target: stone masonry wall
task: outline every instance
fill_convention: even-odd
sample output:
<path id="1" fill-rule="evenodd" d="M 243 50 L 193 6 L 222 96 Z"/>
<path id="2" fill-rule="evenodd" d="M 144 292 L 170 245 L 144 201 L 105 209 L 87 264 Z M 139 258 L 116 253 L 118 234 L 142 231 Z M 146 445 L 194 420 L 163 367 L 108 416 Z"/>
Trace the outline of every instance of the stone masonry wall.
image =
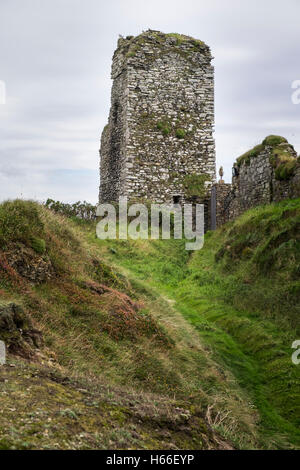
<path id="1" fill-rule="evenodd" d="M 119 39 L 118 46 L 113 58 L 112 71 L 113 81 L 109 121 L 102 134 L 100 155 L 101 159 L 100 171 L 101 177 L 99 201 L 104 202 L 117 201 L 120 196 L 127 196 L 130 200 L 145 199 L 157 202 L 175 202 L 185 202 L 188 198 L 186 193 L 185 176 L 207 174 L 206 186 L 208 189 L 215 180 L 215 147 L 213 135 L 214 115 L 214 73 L 210 49 L 202 42 L 189 37 L 173 34 L 167 35 L 154 31 L 147 31 L 139 36 Z"/>
<path id="2" fill-rule="evenodd" d="M 273 202 L 278 202 L 287 198 L 292 199 L 300 197 L 300 163 L 296 153 L 293 148 L 286 141 L 276 147 L 267 145 L 263 146 L 251 155 L 245 158 L 241 157 L 235 164 L 233 168 L 233 172 L 232 185 L 225 188 L 217 191 L 217 206 L 216 225 L 217 227 L 230 220 L 234 219 L 247 210 L 259 205 L 269 204 Z"/>
<path id="3" fill-rule="evenodd" d="M 215 207 L 215 223 L 212 229 L 214 229 L 224 224 L 227 220 L 227 205 L 229 205 L 231 200 L 230 196 L 231 194 L 232 186 L 231 184 L 227 184 L 222 181 L 214 185 L 212 189 L 212 200 Z"/>
<path id="4" fill-rule="evenodd" d="M 300 197 L 300 163 L 298 163 L 293 176 L 289 179 L 284 181 L 279 181 L 273 178 L 273 202 L 278 202 L 284 199 L 294 199 Z"/>

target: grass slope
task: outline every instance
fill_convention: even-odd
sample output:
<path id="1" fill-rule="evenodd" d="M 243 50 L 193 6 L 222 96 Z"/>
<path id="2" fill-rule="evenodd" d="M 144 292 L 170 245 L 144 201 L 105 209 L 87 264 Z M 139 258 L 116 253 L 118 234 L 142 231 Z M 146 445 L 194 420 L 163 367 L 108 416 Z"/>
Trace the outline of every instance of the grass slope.
<path id="1" fill-rule="evenodd" d="M 12 355 L 8 358 L 14 367 L 0 368 L 0 399 L 3 418 L 0 427 L 0 448 L 170 448 L 275 448 L 299 447 L 299 369 L 291 363 L 291 345 L 299 333 L 299 230 L 300 200 L 253 210 L 214 233 L 207 234 L 204 249 L 193 254 L 185 250 L 183 241 L 174 240 L 156 241 L 102 241 L 95 239 L 95 226 L 63 218 L 34 203 L 19 201 L 0 205 L 0 306 L 15 301 L 43 334 L 44 346 L 32 352 L 31 363 Z M 46 269 L 48 277 L 41 282 L 32 281 L 30 266 Z M 16 352 L 26 357 L 26 349 Z M 13 341 L 9 348 L 15 354 Z"/>
<path id="2" fill-rule="evenodd" d="M 210 348 L 214 359 L 224 371 L 230 371 L 236 379 L 252 408 L 258 412 L 257 427 L 259 446 L 266 448 L 285 448 L 289 443 L 299 447 L 300 400 L 299 395 L 299 368 L 291 363 L 292 342 L 299 337 L 300 289 L 300 199 L 251 210 L 234 222 L 228 224 L 216 232 L 207 234 L 204 249 L 189 257 L 182 243 L 173 241 L 159 241 L 155 242 L 133 241 L 126 244 L 119 241 L 114 242 L 113 255 L 108 255 L 111 263 L 121 264 L 133 273 L 136 278 L 141 279 L 176 302 L 175 307 L 198 331 L 202 342 Z M 238 446 L 243 445 L 238 434 L 225 428 L 223 423 L 217 423 L 216 428 L 235 441 Z"/>
<path id="3" fill-rule="evenodd" d="M 0 448 L 117 448 L 189 449 L 229 448 L 229 444 L 210 427 L 210 416 L 205 416 L 211 400 L 201 385 L 207 378 L 223 388 L 223 376 L 205 350 L 190 324 L 165 300 L 113 269 L 106 262 L 97 244 L 89 240 L 91 228 L 54 214 L 45 208 L 31 202 L 16 201 L 0 204 L 0 338 L 5 339 L 9 352 L 8 365 L 0 368 Z M 37 349 L 30 341 L 30 325 L 21 338 L 3 320 L 13 302 L 42 334 L 45 343 Z M 243 410 L 242 415 L 249 413 Z"/>

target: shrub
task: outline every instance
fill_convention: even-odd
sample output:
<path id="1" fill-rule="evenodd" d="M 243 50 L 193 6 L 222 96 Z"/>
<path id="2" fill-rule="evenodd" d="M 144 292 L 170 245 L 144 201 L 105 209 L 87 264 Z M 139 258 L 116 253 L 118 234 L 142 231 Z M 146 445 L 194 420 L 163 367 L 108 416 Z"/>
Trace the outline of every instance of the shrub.
<path id="1" fill-rule="evenodd" d="M 176 137 L 179 139 L 184 139 L 184 138 L 186 134 L 185 130 L 180 128 L 176 130 Z"/>
<path id="2" fill-rule="evenodd" d="M 170 134 L 172 129 L 171 126 L 171 124 L 166 120 L 164 121 L 159 121 L 157 124 L 157 129 L 163 132 L 161 133 L 166 136 Z"/>
<path id="3" fill-rule="evenodd" d="M 16 200 L 14 201 L 6 201 L 0 205 L 0 245 L 3 246 L 10 242 L 14 242 L 19 241 L 31 246 L 32 237 L 42 236 L 44 232 L 44 225 L 40 218 L 38 207 L 36 203 L 29 201 Z"/>
<path id="4" fill-rule="evenodd" d="M 45 204 L 47 208 L 57 213 L 59 213 L 67 217 L 75 217 L 79 218 L 83 220 L 95 220 L 96 216 L 96 206 L 93 205 L 85 201 L 81 202 L 79 201 L 73 204 L 63 203 L 59 201 L 55 201 L 51 199 L 48 199 Z"/>

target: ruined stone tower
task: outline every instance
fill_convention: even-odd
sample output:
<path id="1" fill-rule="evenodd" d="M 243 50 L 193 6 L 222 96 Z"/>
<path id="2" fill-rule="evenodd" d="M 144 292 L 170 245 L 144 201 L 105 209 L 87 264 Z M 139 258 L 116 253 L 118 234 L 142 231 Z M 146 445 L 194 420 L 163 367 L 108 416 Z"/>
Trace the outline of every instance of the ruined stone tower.
<path id="1" fill-rule="evenodd" d="M 129 200 L 139 200 L 144 199 L 157 202 L 185 202 L 195 196 L 197 184 L 209 188 L 215 179 L 215 148 L 213 136 L 214 114 L 214 71 L 211 62 L 212 58 L 209 47 L 202 42 L 187 36 L 175 34 L 166 34 L 149 30 L 136 37 L 120 38 L 113 57 L 111 106 L 108 125 L 104 128 L 101 141 L 101 165 L 100 202 L 117 201 L 120 196 L 127 196 Z"/>

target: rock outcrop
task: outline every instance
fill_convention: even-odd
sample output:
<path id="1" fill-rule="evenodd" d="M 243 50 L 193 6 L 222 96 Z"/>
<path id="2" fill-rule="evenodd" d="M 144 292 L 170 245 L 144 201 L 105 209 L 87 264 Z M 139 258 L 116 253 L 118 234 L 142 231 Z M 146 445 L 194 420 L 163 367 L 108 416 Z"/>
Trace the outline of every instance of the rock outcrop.
<path id="1" fill-rule="evenodd" d="M 34 349 L 40 347 L 42 343 L 42 336 L 41 332 L 34 328 L 30 319 L 21 306 L 15 303 L 11 302 L 6 304 L 0 304 L 0 340 L 4 341 L 9 352 L 20 355 L 24 357 L 32 357 L 34 354 Z"/>

